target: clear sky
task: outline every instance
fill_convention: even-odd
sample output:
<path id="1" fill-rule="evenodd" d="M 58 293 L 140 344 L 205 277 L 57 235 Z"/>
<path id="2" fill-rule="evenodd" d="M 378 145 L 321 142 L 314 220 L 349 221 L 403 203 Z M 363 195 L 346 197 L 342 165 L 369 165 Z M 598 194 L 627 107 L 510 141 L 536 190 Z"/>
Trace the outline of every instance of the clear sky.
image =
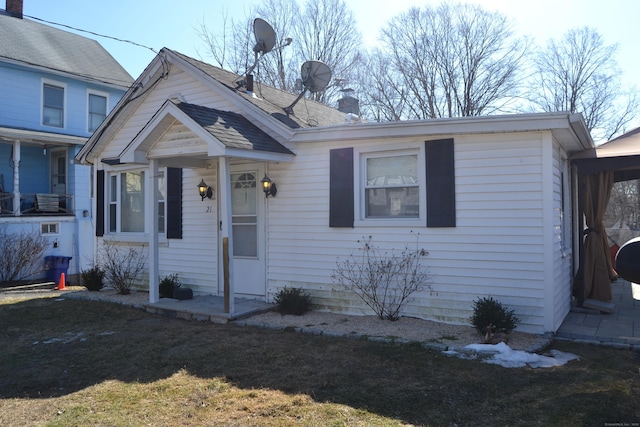
<path id="1" fill-rule="evenodd" d="M 206 47 L 198 35 L 198 30 L 203 22 L 213 31 L 222 24 L 222 10 L 226 11 L 229 19 L 244 20 L 252 4 L 262 4 L 257 0 L 24 0 L 24 14 L 45 20 L 132 41 L 158 50 L 167 47 L 199 59 L 210 60 L 206 55 Z M 604 37 L 607 44 L 619 43 L 617 60 L 623 71 L 623 80 L 625 84 L 636 86 L 640 91 L 640 34 L 638 20 L 640 16 L 640 0 L 469 0 L 480 4 L 487 9 L 500 11 L 512 19 L 519 33 L 535 39 L 536 43 L 542 45 L 550 38 L 560 38 L 568 29 L 586 26 L 594 27 Z M 366 46 L 375 46 L 379 30 L 389 18 L 414 6 L 429 4 L 439 4 L 441 0 L 345 0 L 354 12 Z M 155 54 L 148 49 L 87 34 L 80 34 L 97 39 L 124 67 L 135 79 L 153 58 Z"/>

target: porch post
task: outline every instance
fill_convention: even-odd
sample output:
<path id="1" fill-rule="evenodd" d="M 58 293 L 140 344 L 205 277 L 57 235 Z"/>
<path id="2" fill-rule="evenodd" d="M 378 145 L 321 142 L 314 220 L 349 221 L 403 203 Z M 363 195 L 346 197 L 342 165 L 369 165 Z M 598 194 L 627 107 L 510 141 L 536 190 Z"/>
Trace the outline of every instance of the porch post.
<path id="1" fill-rule="evenodd" d="M 233 240 L 231 230 L 232 217 L 231 204 L 229 160 L 225 157 L 219 157 L 219 190 L 220 210 L 221 232 L 221 238 L 228 238 L 228 251 L 229 255 L 228 264 L 229 288 L 229 294 L 224 297 L 229 300 L 229 314 L 234 316 L 235 312 L 234 293 Z"/>
<path id="2" fill-rule="evenodd" d="M 21 148 L 20 140 L 15 140 L 13 144 L 13 161 L 14 165 L 13 170 L 13 213 L 16 217 L 21 215 L 21 206 L 20 201 L 21 197 L 19 183 L 20 179 L 19 178 L 20 160 L 21 156 L 20 152 Z"/>
<path id="3" fill-rule="evenodd" d="M 158 168 L 156 159 L 149 159 L 149 168 L 146 181 L 147 181 L 146 187 L 148 191 L 146 195 L 145 224 L 147 224 L 147 231 L 149 238 L 149 252 L 148 256 L 149 276 L 149 303 L 157 303 L 159 300 L 159 291 L 158 232 Z"/>

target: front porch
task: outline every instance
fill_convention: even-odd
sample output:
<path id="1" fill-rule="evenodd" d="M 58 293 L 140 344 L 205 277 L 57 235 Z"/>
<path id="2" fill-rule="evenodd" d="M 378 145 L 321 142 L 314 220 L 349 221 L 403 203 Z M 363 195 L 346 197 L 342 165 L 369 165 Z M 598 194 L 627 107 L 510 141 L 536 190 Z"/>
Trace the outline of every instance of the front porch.
<path id="1" fill-rule="evenodd" d="M 112 289 L 107 289 L 99 292 L 79 291 L 63 292 L 62 296 L 69 299 L 84 300 L 97 300 L 130 305 L 144 310 L 150 313 L 187 320 L 217 323 L 226 323 L 270 311 L 274 309 L 275 305 L 259 300 L 238 297 L 234 299 L 234 313 L 225 313 L 224 304 L 224 297 L 206 294 L 197 294 L 188 300 L 179 300 L 168 298 L 163 298 L 154 303 L 149 302 L 149 294 L 145 291 L 134 291 L 128 295 L 119 295 Z"/>
<path id="2" fill-rule="evenodd" d="M 31 193 L 29 194 L 4 192 L 0 192 L 0 216 L 10 217 L 13 216 L 45 216 L 74 215 L 73 195 L 67 194 Z M 19 209 L 14 209 L 14 206 L 19 206 Z"/>

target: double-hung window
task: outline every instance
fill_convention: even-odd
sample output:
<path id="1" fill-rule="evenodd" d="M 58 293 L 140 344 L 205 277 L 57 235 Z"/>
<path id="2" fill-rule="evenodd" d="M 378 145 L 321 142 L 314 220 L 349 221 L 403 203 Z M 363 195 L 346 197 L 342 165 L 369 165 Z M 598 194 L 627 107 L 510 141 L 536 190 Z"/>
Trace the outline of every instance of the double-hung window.
<path id="1" fill-rule="evenodd" d="M 418 152 L 410 153 L 365 155 L 364 160 L 364 218 L 420 218 L 420 194 Z"/>
<path id="2" fill-rule="evenodd" d="M 346 147 L 329 150 L 329 226 L 334 228 L 367 226 L 456 227 L 455 162 L 454 140 L 450 138 L 411 143 L 380 146 L 371 146 L 370 150 L 363 148 Z"/>
<path id="3" fill-rule="evenodd" d="M 65 90 L 63 86 L 50 83 L 43 83 L 43 99 L 42 124 L 47 126 L 64 127 L 64 108 Z"/>
<path id="4" fill-rule="evenodd" d="M 101 94 L 90 92 L 88 95 L 88 132 L 94 132 L 99 126 L 105 118 L 107 113 L 107 95 Z"/>
<path id="5" fill-rule="evenodd" d="M 125 171 L 110 175 L 108 194 L 108 229 L 110 233 L 143 233 L 145 229 L 144 219 L 145 205 L 145 171 Z M 158 233 L 165 233 L 165 193 L 166 195 L 164 172 L 159 172 L 158 183 Z"/>

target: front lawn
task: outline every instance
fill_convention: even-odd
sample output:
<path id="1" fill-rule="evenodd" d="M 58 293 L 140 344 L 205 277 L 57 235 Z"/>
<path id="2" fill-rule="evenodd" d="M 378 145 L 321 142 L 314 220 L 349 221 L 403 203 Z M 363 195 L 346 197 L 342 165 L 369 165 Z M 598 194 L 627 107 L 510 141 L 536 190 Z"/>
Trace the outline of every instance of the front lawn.
<path id="1" fill-rule="evenodd" d="M 638 423 L 640 419 L 640 353 L 566 342 L 553 343 L 553 348 L 579 355 L 581 359 L 556 368 L 539 369 L 523 368 L 513 369 L 450 357 L 417 345 L 396 345 L 237 326 L 190 322 L 153 315 L 134 308 L 110 303 L 42 298 L 27 300 L 0 300 L 0 425 L 106 425 L 223 425 L 394 426 L 401 425 L 602 426 L 608 423 Z"/>

